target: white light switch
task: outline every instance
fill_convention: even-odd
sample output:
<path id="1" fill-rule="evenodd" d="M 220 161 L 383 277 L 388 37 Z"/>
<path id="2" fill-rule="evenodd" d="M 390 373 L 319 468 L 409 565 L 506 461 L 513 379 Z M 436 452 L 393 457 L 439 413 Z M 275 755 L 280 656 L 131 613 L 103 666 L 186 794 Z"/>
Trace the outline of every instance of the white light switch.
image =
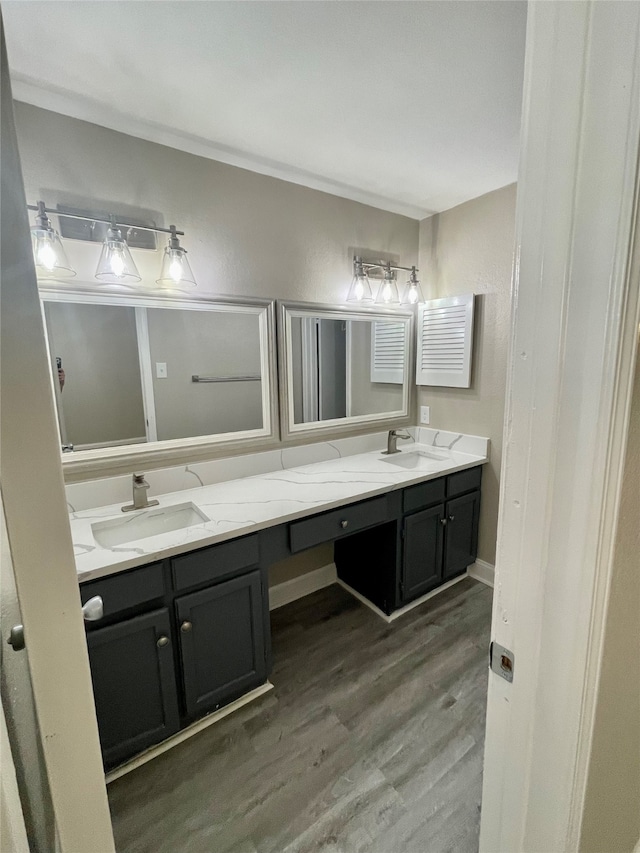
<path id="1" fill-rule="evenodd" d="M 161 378 L 167 378 L 167 363 L 162 363 L 156 362 L 156 377 L 160 379 Z"/>
<path id="2" fill-rule="evenodd" d="M 420 420 L 421 424 L 428 425 L 430 420 L 430 406 L 420 406 Z"/>

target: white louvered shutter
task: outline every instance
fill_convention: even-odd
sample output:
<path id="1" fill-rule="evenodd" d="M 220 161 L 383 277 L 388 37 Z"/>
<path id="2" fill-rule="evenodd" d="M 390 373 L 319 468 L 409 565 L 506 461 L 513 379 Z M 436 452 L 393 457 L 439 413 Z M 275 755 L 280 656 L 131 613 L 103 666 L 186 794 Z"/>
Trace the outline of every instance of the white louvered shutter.
<path id="1" fill-rule="evenodd" d="M 430 300 L 420 305 L 418 320 L 418 335 L 416 384 L 465 388 L 470 386 L 473 334 L 474 294 Z"/>
<path id="2" fill-rule="evenodd" d="M 371 346 L 371 383 L 386 383 L 403 384 L 404 378 L 405 346 L 405 323 L 377 322 L 372 323 Z"/>

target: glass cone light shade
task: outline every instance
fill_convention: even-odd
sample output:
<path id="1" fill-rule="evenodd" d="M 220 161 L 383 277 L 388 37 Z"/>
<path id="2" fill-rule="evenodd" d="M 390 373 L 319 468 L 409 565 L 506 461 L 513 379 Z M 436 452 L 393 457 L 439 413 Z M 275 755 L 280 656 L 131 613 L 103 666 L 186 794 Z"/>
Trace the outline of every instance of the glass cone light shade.
<path id="1" fill-rule="evenodd" d="M 95 275 L 97 279 L 110 283 L 121 284 L 127 284 L 142 281 L 140 276 L 133 260 L 129 249 L 118 227 L 112 226 L 108 231 L 102 249 Z"/>
<path id="2" fill-rule="evenodd" d="M 376 301 L 377 304 L 391 305 L 399 303 L 399 299 L 397 285 L 393 277 L 393 273 L 387 270 L 383 281 L 380 286 Z"/>
<path id="3" fill-rule="evenodd" d="M 45 210 L 44 202 L 38 202 L 38 214 L 36 218 L 36 225 L 31 229 L 32 245 L 37 277 L 42 278 L 67 278 L 75 276 L 76 272 L 71 266 L 67 258 L 60 236 L 52 227 Z"/>
<path id="4" fill-rule="evenodd" d="M 160 275 L 157 282 L 160 286 L 176 288 L 197 287 L 196 282 L 189 263 L 186 250 L 181 247 L 176 232 L 175 226 L 170 226 L 171 232 L 168 245 L 164 251 Z"/>
<path id="5" fill-rule="evenodd" d="M 419 281 L 417 277 L 417 271 L 414 266 L 411 273 L 404 290 L 402 301 L 402 305 L 414 305 L 425 301 Z"/>
<path id="6" fill-rule="evenodd" d="M 354 258 L 354 275 L 347 297 L 347 302 L 366 303 L 374 302 L 370 283 L 360 258 Z"/>

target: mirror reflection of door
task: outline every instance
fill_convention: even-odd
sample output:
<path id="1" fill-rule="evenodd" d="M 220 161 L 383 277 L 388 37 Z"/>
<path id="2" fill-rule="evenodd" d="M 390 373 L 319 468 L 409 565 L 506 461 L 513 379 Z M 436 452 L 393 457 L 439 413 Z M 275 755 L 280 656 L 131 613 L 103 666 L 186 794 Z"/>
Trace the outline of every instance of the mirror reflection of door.
<path id="1" fill-rule="evenodd" d="M 345 417 L 347 413 L 347 323 L 342 320 L 324 319 L 309 317 L 295 318 L 293 337 L 294 345 L 298 344 L 300 356 L 300 388 L 301 394 L 298 407 L 301 411 L 302 421 L 306 423 Z"/>

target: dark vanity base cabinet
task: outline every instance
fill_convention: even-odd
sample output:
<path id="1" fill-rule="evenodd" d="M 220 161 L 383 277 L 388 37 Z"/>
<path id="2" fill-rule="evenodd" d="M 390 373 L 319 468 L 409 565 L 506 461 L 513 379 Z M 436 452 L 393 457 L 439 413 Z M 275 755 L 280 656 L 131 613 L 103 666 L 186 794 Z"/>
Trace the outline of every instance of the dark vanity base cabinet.
<path id="1" fill-rule="evenodd" d="M 263 597 L 261 573 L 257 570 L 241 576 L 177 599 L 175 604 L 180 630 L 180 648 L 187 716 L 196 718 L 264 683 L 267 676 L 267 657 L 262 617 Z"/>
<path id="2" fill-rule="evenodd" d="M 436 506 L 405 517 L 403 533 L 403 559 L 400 588 L 401 602 L 405 603 L 423 595 L 442 583 L 442 569 L 444 528 L 443 523 L 444 505 Z"/>
<path id="3" fill-rule="evenodd" d="M 448 501 L 446 505 L 446 542 L 443 573 L 443 580 L 449 580 L 462 572 L 475 561 L 477 554 L 478 528 L 480 505 L 480 491 L 474 491 L 468 494 Z"/>
<path id="4" fill-rule="evenodd" d="M 110 767 L 175 733 L 181 727 L 176 689 L 169 613 L 166 608 L 141 615 L 90 633 L 87 638 L 100 737 L 105 765 Z"/>
<path id="5" fill-rule="evenodd" d="M 87 624 L 87 638 L 104 764 L 109 769 L 264 683 L 270 672 L 270 630 L 268 588 L 268 565 L 324 541 L 333 541 L 338 577 L 388 615 L 463 572 L 476 559 L 481 473 L 479 466 L 235 539 L 81 585 L 81 601 L 99 594 L 104 601 L 103 622 Z"/>

